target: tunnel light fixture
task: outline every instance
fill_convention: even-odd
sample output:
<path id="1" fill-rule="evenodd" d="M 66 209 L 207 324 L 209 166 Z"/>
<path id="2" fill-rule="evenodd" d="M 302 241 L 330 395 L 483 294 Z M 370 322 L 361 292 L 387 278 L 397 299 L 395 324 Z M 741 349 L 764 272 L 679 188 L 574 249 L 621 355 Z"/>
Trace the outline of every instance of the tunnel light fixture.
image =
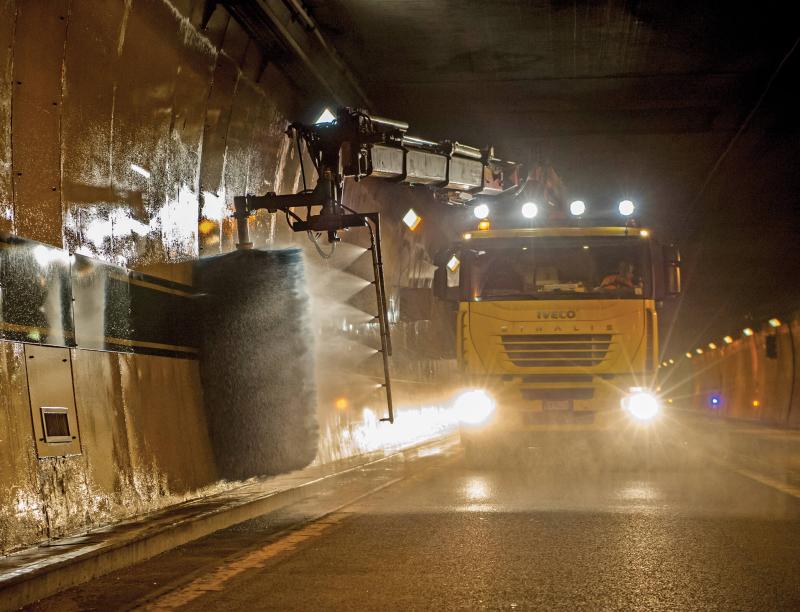
<path id="1" fill-rule="evenodd" d="M 314 123 L 316 125 L 333 122 L 336 118 L 331 111 L 327 108 L 325 108 L 317 119 Z"/>
<path id="2" fill-rule="evenodd" d="M 528 219 L 532 219 L 536 217 L 538 213 L 538 205 L 534 202 L 525 202 L 521 208 L 521 213 L 524 217 Z"/>
<path id="3" fill-rule="evenodd" d="M 751 327 L 747 327 L 742 330 L 743 335 L 749 337 L 753 336 L 754 332 Z"/>
<path id="4" fill-rule="evenodd" d="M 335 400 L 335 405 L 336 409 L 340 410 L 344 410 L 348 408 L 349 406 L 349 401 L 344 397 L 340 397 Z"/>
<path id="5" fill-rule="evenodd" d="M 625 199 L 621 201 L 618 206 L 619 213 L 624 216 L 629 216 L 633 214 L 635 210 L 635 204 L 630 200 Z"/>
<path id="6" fill-rule="evenodd" d="M 686 358 L 691 359 L 692 359 L 693 356 L 691 352 L 686 352 L 685 354 Z"/>
<path id="7" fill-rule="evenodd" d="M 718 349 L 716 343 L 712 342 L 709 342 L 708 344 L 708 348 L 712 350 Z"/>
<path id="8" fill-rule="evenodd" d="M 461 263 L 458 257 L 454 254 L 450 259 L 447 264 L 447 268 L 452 272 L 456 272 L 460 266 Z"/>
<path id="9" fill-rule="evenodd" d="M 733 338 L 729 335 L 727 335 L 723 337 L 723 341 L 727 344 L 732 344 L 733 342 Z"/>
<path id="10" fill-rule="evenodd" d="M 662 367 L 666 367 L 668 366 L 668 362 L 665 360 L 663 361 L 662 361 L 661 365 Z"/>
<path id="11" fill-rule="evenodd" d="M 577 200 L 570 203 L 570 213 L 574 216 L 580 216 L 584 214 L 586 210 L 586 207 L 584 202 L 580 200 Z"/>
<path id="12" fill-rule="evenodd" d="M 675 363 L 674 359 L 670 358 L 668 361 L 670 365 L 674 365 Z"/>
<path id="13" fill-rule="evenodd" d="M 479 222 L 478 227 L 479 230 L 484 231 L 488 230 L 491 228 L 491 224 L 488 219 L 484 219 Z"/>
<path id="14" fill-rule="evenodd" d="M 583 250 L 589 250 L 589 245 L 583 245 Z"/>
<path id="15" fill-rule="evenodd" d="M 422 219 L 411 207 L 403 217 L 402 220 L 407 227 L 412 231 L 416 230 Z"/>
<path id="16" fill-rule="evenodd" d="M 490 213 L 490 209 L 488 205 L 483 203 L 477 205 L 473 208 L 473 212 L 474 216 L 478 219 L 486 219 Z"/>
<path id="17" fill-rule="evenodd" d="M 472 234 L 470 233 L 466 233 L 463 235 L 463 239 L 465 240 L 469 240 L 472 238 Z"/>
<path id="18" fill-rule="evenodd" d="M 147 179 L 149 179 L 151 175 L 149 171 L 142 167 L 136 164 L 132 163 L 130 165 L 130 169 Z"/>
<path id="19" fill-rule="evenodd" d="M 776 328 L 780 327 L 781 325 L 781 321 L 777 318 L 770 318 L 768 322 L 771 327 Z"/>
<path id="20" fill-rule="evenodd" d="M 640 237 L 646 238 L 650 236 L 650 231 L 646 229 L 642 229 L 641 231 L 640 229 Z"/>
<path id="21" fill-rule="evenodd" d="M 757 398 L 752 401 L 752 405 L 755 409 L 756 408 L 760 407 L 760 402 Z"/>
<path id="22" fill-rule="evenodd" d="M 701 355 L 704 353 L 703 349 L 699 347 L 695 349 L 696 354 Z"/>

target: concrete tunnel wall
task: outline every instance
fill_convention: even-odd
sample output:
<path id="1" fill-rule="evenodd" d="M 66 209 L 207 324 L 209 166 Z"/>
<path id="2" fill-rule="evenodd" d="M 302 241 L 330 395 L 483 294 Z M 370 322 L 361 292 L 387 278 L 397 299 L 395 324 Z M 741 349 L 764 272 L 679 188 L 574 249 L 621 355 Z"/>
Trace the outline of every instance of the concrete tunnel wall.
<path id="1" fill-rule="evenodd" d="M 282 131 L 298 102 L 288 81 L 274 64 L 265 63 L 258 48 L 223 8 L 217 7 L 203 32 L 199 29 L 203 1 L 140 0 L 100 3 L 89 0 L 0 1 L 0 230 L 169 280 L 191 284 L 191 262 L 201 256 L 230 251 L 234 246 L 234 226 L 228 217 L 236 194 L 296 191 L 300 179 L 299 164 Z M 209 438 L 197 360 L 108 351 L 69 349 L 82 454 L 39 460 L 33 434 L 25 344 L 0 339 L 0 553 L 119 520 L 230 486 L 220 481 Z M 404 186 L 356 186 L 347 200 L 358 209 L 379 209 L 385 214 L 384 241 L 396 351 L 398 429 L 376 423 L 384 408 L 377 390 L 354 394 L 348 380 L 330 374 L 320 379 L 318 413 L 322 436 L 317 462 L 331 460 L 407 440 L 417 432 L 436 434 L 449 426 L 437 403 L 446 399 L 445 381 L 454 365 L 443 354 L 418 351 L 419 338 L 431 334 L 429 320 L 405 320 L 399 311 L 399 288 L 424 286 L 432 277 L 427 232 L 409 233 L 399 222 L 407 199 L 422 211 L 431 203 L 427 195 L 408 192 Z M 258 247 L 299 242 L 311 253 L 304 236 L 296 237 L 266 212 L 255 217 L 250 230 Z M 340 247 L 341 256 L 329 262 L 307 256 L 311 275 L 330 277 L 333 270 L 368 278 L 368 257 L 345 257 L 347 246 Z M 323 314 L 331 308 L 331 298 L 318 283 L 313 308 L 322 331 L 334 324 Z M 345 331 L 351 336 L 375 336 L 375 324 L 361 324 Z M 339 302 L 369 308 L 370 292 L 365 291 Z M 360 369 L 373 376 L 375 363 L 366 361 Z M 365 236 L 352 233 L 347 240 L 363 244 Z M 347 312 L 337 321 L 347 327 Z M 331 354 L 318 354 L 331 364 Z"/>
<path id="2" fill-rule="evenodd" d="M 695 354 L 691 359 L 681 358 L 672 370 L 667 369 L 664 386 L 677 401 L 694 409 L 718 416 L 757 422 L 774 426 L 795 428 L 800 427 L 800 312 L 782 319 L 782 324 L 774 329 L 765 322 L 759 327 L 753 326 L 754 335 L 739 337 L 729 345 L 717 340 L 718 348 L 714 350 L 707 349 L 700 355 Z M 774 335 L 777 350 L 774 358 L 767 355 L 767 339 Z M 717 398 L 718 403 L 713 403 L 711 398 Z"/>

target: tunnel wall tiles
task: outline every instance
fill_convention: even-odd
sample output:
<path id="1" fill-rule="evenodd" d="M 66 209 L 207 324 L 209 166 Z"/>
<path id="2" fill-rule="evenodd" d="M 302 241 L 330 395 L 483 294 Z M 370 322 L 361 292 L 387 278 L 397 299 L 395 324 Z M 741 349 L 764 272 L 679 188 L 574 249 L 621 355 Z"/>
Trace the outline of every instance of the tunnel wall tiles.
<path id="1" fill-rule="evenodd" d="M 800 427 L 800 321 L 797 313 L 776 330 L 766 327 L 749 338 L 743 337 L 728 346 L 724 346 L 714 351 L 707 351 L 691 360 L 692 402 L 695 409 L 718 413 L 738 419 L 757 421 L 767 424 L 794 427 Z M 777 358 L 768 358 L 766 349 L 767 337 L 776 336 L 777 348 Z M 711 404 L 712 396 L 718 397 L 720 401 L 718 408 Z"/>

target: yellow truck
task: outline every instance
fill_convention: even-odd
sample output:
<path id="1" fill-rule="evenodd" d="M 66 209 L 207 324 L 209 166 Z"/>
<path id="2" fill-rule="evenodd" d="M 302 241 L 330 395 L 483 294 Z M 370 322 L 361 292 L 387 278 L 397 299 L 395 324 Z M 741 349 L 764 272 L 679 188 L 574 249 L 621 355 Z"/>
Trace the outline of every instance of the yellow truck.
<path id="1" fill-rule="evenodd" d="M 474 230 L 468 232 L 442 257 L 434 279 L 434 293 L 440 298 L 458 303 L 456 318 L 456 355 L 465 386 L 455 403 L 461 423 L 462 441 L 468 453 L 480 454 L 488 448 L 515 438 L 562 443 L 564 437 L 585 437 L 587 432 L 626 433 L 632 428 L 652 427 L 659 419 L 661 408 L 657 392 L 656 371 L 659 363 L 658 313 L 664 299 L 680 292 L 680 262 L 676 249 L 656 243 L 649 232 L 628 221 L 622 226 L 590 226 L 566 222 L 493 230 L 485 219 Z"/>

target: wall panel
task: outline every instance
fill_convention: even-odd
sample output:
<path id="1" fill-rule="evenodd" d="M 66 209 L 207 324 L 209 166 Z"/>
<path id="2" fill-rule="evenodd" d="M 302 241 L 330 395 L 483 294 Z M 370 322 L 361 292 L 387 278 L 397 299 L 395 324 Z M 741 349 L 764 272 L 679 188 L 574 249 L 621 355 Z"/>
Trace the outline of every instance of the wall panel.
<path id="1" fill-rule="evenodd" d="M 62 246 L 62 229 L 60 125 L 62 97 L 62 68 L 68 21 L 68 0 L 40 0 L 33 2 L 18 2 L 17 7 L 13 56 L 12 120 L 13 138 L 12 160 L 14 187 L 15 231 L 20 235 L 56 246 Z"/>
<path id="2" fill-rule="evenodd" d="M 13 88 L 12 82 L 13 48 L 14 33 L 16 22 L 16 4 L 14 0 L 0 0 L 0 231 L 10 232 L 14 230 L 13 184 L 12 177 L 11 142 L 11 96 Z"/>

